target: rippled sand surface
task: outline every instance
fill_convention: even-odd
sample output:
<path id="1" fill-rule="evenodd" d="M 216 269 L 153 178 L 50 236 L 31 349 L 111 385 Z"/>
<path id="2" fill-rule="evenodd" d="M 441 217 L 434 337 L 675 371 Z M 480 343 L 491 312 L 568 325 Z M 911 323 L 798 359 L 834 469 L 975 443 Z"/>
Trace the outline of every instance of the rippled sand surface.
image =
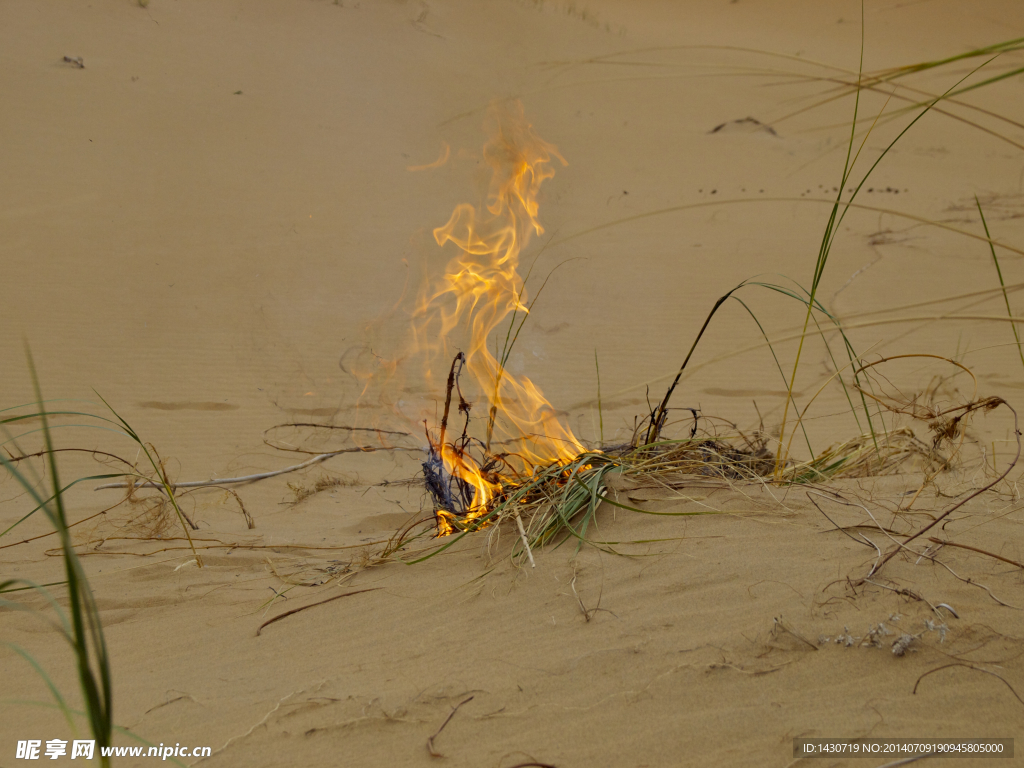
<path id="1" fill-rule="evenodd" d="M 425 563 L 365 566 L 391 533 L 431 508 L 419 483 L 423 429 L 408 414 L 438 415 L 444 388 L 412 371 L 389 396 L 364 396 L 356 366 L 396 356 L 408 341 L 410 296 L 451 257 L 431 236 L 461 203 L 480 204 L 487 187 L 484 126 L 490 105 L 521 102 L 527 121 L 567 160 L 540 189 L 537 234 L 521 256 L 529 298 L 550 276 L 509 358 L 508 370 L 535 382 L 583 444 L 623 443 L 664 392 L 716 300 L 744 279 L 808 287 L 847 154 L 861 42 L 859 3 L 499 0 L 221 2 L 97 0 L 74 4 L 33 0 L 0 6 L 0 235 L 3 409 L 33 400 L 23 342 L 30 344 L 46 398 L 106 400 L 157 450 L 178 482 L 281 470 L 321 452 L 378 444 L 359 433 L 280 424 L 367 425 L 413 433 L 395 450 L 343 454 L 298 473 L 183 496 L 205 567 L 197 569 L 176 522 L 146 500 L 115 506 L 122 492 L 81 484 L 66 495 L 74 533 L 100 609 L 114 672 L 114 721 L 151 743 L 210 745 L 209 765 L 556 766 L 794 765 L 794 737 L 1019 737 L 1024 686 L 1019 469 L 913 544 L 868 583 L 855 584 L 899 535 L 922 527 L 1005 470 L 1017 449 L 1010 409 L 973 414 L 951 467 L 928 481 L 922 465 L 833 485 L 852 507 L 791 486 L 617 485 L 615 499 L 649 511 L 713 515 L 646 516 L 603 505 L 594 537 L 629 557 L 570 543 L 536 552 L 536 568 L 510 563 L 512 531 L 474 536 Z M 1024 136 L 1020 74 L 944 102 L 918 121 L 878 165 L 838 229 L 817 297 L 865 360 L 914 354 L 876 367 L 878 385 L 891 395 L 941 408 L 995 395 L 1020 406 L 1024 379 L 1007 311 L 1019 315 L 1024 247 Z M 790 297 L 751 285 L 716 315 L 674 395 L 673 406 L 699 408 L 709 428 L 777 438 L 804 312 Z M 864 12 L 864 72 L 944 59 L 1019 35 L 1024 13 L 1018 2 L 866 2 Z M 974 75 L 975 57 L 875 86 L 861 95 L 851 189 L 915 114 L 898 108 L 1020 68 L 1021 53 L 1006 53 Z M 814 338 L 805 345 L 795 395 L 801 408 L 815 397 L 793 450 L 797 460 L 866 431 L 831 375 L 846 359 Z M 18 739 L 75 738 L 57 710 L 18 702 L 53 702 L 43 681 L 12 649 L 1 649 L 4 704 L 0 764 L 12 763 Z M 29 650 L 77 707 L 75 673 L 67 646 L 38 615 L 1 608 L 0 638 Z M 35 515 L 0 538 L 0 578 L 63 579 L 47 523 Z M 135 462 L 138 447 L 109 433 L 60 427 L 58 446 L 101 449 Z M 0 483 L 0 531 L 32 508 L 8 479 Z M 65 478 L 116 471 L 84 454 L 61 455 Z M 885 412 L 884 428 L 906 427 L 931 445 L 927 424 Z M 981 205 L 1008 289 L 1004 298 L 977 206 Z M 354 593 L 267 624 L 262 622 L 346 592 Z M 669 433 L 686 435 L 691 417 L 681 410 Z M 828 765 L 885 765 L 878 760 L 825 759 Z M 914 638 L 903 657 L 890 651 L 903 634 Z"/>

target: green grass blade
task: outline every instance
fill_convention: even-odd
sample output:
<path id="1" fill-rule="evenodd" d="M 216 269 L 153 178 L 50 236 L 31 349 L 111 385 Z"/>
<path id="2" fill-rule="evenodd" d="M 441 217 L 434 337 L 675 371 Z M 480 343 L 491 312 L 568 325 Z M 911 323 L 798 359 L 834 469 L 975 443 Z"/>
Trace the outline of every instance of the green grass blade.
<path id="1" fill-rule="evenodd" d="M 26 356 L 41 421 L 50 480 L 54 493 L 52 502 L 43 504 L 44 511 L 58 532 L 61 542 L 71 615 L 72 635 L 80 686 L 93 735 L 99 746 L 109 746 L 111 742 L 112 722 L 112 687 L 108 655 L 97 608 L 82 567 L 71 542 L 64 502 L 60 491 L 61 485 L 49 423 L 32 355 L 26 344 Z M 16 467 L 0 454 L 0 462 L 39 503 L 43 499 Z M 100 760 L 104 764 L 109 764 L 109 760 Z"/>
<path id="2" fill-rule="evenodd" d="M 1013 314 L 1010 305 L 1006 288 L 1001 269 L 995 249 L 980 202 L 976 194 L 975 197 L 976 203 L 986 236 L 989 240 L 989 244 L 991 255 L 993 259 L 1002 291 L 1008 316 L 1012 318 Z M 1021 339 L 1016 324 L 1011 322 L 1010 325 L 1014 335 L 1019 355 L 1023 366 L 1024 366 L 1024 348 L 1021 347 Z"/>
<path id="3" fill-rule="evenodd" d="M 788 382 L 784 371 L 767 334 L 760 321 L 750 307 L 741 299 L 737 296 L 731 297 L 740 303 L 757 325 L 769 349 L 783 382 L 783 386 L 787 386 Z M 808 449 L 813 456 L 814 454 L 806 429 L 806 425 L 801 423 L 801 427 Z"/>
<path id="4" fill-rule="evenodd" d="M 603 416 L 601 395 L 600 374 L 597 351 L 595 347 L 594 354 L 597 383 L 597 400 L 599 419 L 599 435 L 600 445 L 604 446 L 603 423 Z"/>
<path id="5" fill-rule="evenodd" d="M 73 733 L 77 731 L 72 717 L 72 713 L 61 693 L 48 674 L 32 655 L 18 645 L 5 641 L 0 641 L 0 645 L 8 647 L 28 662 L 43 680 L 55 700 L 57 705 Z"/>
<path id="6" fill-rule="evenodd" d="M 161 484 L 166 495 L 173 507 L 190 546 L 198 567 L 203 568 L 203 562 L 195 547 L 188 524 L 175 496 L 174 490 L 161 464 L 152 455 L 150 448 L 104 398 L 97 392 L 95 393 L 123 427 L 127 433 L 140 447 L 147 458 Z"/>
<path id="7" fill-rule="evenodd" d="M 124 477 L 123 473 L 114 473 L 112 474 L 96 475 L 79 478 L 69 483 L 59 490 L 58 494 L 62 494 L 79 483 L 87 481 L 100 480 Z M 26 520 L 38 511 L 54 500 L 57 494 L 52 495 L 47 499 L 38 503 L 36 507 L 6 529 L 0 533 L 0 538 L 6 535 L 18 525 Z"/>

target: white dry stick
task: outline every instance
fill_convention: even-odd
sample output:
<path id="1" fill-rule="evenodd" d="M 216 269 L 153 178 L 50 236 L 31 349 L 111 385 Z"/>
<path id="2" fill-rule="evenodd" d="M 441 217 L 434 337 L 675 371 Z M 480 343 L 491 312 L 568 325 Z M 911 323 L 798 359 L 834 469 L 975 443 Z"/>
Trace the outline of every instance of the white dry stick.
<path id="1" fill-rule="evenodd" d="M 535 562 L 527 537 L 521 518 L 518 511 L 515 516 L 516 521 L 523 545 L 530 561 L 531 567 L 535 568 Z"/>
<path id="2" fill-rule="evenodd" d="M 265 714 L 263 718 L 244 733 L 231 737 L 218 749 L 212 753 L 209 757 L 205 757 L 193 764 L 194 765 L 218 754 L 224 751 L 229 745 L 238 740 L 244 739 L 254 732 L 257 728 L 266 723 L 273 714 L 278 711 L 284 702 L 297 695 L 304 693 L 310 689 L 300 689 L 284 696 L 277 703 L 270 711 Z M 316 686 L 314 692 L 319 691 L 328 680 L 324 679 Z"/>

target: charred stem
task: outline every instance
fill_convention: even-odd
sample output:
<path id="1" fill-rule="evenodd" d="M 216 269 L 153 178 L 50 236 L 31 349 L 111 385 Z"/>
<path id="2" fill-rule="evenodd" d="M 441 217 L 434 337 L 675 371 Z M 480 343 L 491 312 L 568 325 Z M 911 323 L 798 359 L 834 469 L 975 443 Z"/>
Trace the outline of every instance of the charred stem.
<path id="1" fill-rule="evenodd" d="M 648 429 L 643 444 L 648 445 L 657 441 L 667 418 L 668 406 L 669 401 L 691 357 L 714 315 L 724 303 L 740 288 L 744 286 L 745 282 L 738 285 L 717 300 L 701 328 L 673 381 L 659 405 L 650 412 Z"/>

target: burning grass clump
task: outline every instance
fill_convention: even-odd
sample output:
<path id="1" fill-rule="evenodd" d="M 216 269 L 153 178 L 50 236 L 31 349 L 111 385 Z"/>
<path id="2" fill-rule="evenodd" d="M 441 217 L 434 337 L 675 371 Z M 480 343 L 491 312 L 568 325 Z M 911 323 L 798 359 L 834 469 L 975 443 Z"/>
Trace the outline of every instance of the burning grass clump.
<path id="1" fill-rule="evenodd" d="M 470 406 L 458 390 L 456 357 L 438 437 L 428 431 L 429 453 L 422 465 L 424 482 L 432 508 L 432 524 L 415 535 L 409 528 L 401 532 L 388 548 L 393 552 L 413 539 L 430 533 L 442 540 L 426 557 L 448 548 L 464 535 L 487 528 L 497 531 L 505 521 L 515 526 L 519 541 L 512 554 L 532 559 L 532 548 L 574 539 L 578 545 L 595 542 L 587 537 L 600 503 L 648 515 L 652 512 L 606 497 L 618 474 L 624 482 L 675 488 L 710 483 L 718 487 L 740 484 L 813 484 L 835 479 L 893 474 L 912 466 L 934 476 L 950 463 L 937 444 L 919 440 L 910 428 L 897 428 L 882 434 L 865 434 L 830 447 L 806 461 L 787 460 L 780 464 L 762 431 L 748 437 L 734 425 L 705 417 L 696 411 L 688 437 L 644 442 L 647 420 L 638 427 L 631 442 L 584 451 L 570 460 L 533 464 L 523 460 L 524 451 L 491 452 L 468 434 Z M 459 394 L 459 411 L 466 416 L 460 437 L 448 439 L 448 418 L 453 390 Z M 673 515 L 714 514 L 714 510 L 655 513 Z"/>
<path id="2" fill-rule="evenodd" d="M 924 474 L 922 488 L 962 461 L 970 417 L 1004 406 L 1017 415 L 1000 397 L 978 398 L 977 392 L 964 403 L 937 399 L 938 385 L 911 399 L 880 389 L 862 392 L 895 418 L 907 417 L 928 427 L 932 439 L 923 441 L 907 426 L 868 433 L 827 448 L 805 461 L 782 459 L 768 448 L 769 439 L 761 429 L 749 437 L 732 424 L 704 416 L 692 408 L 694 420 L 685 439 L 666 439 L 663 418 L 655 442 L 647 442 L 651 422 L 661 418 L 660 406 L 639 424 L 630 443 L 585 450 L 568 460 L 534 463 L 527 462 L 529 435 L 511 443 L 521 450 L 491 453 L 483 442 L 468 436 L 470 406 L 459 392 L 459 410 L 466 418 L 458 439 L 446 439 L 452 388 L 458 391 L 457 368 L 454 364 L 444 413 L 437 439 L 428 431 L 429 451 L 422 468 L 434 513 L 417 532 L 414 525 L 399 532 L 388 545 L 388 557 L 415 539 L 433 534 L 439 541 L 414 555 L 414 563 L 444 551 L 464 536 L 486 528 L 495 536 L 507 522 L 519 533 L 512 551 L 513 560 L 533 560 L 533 548 L 575 540 L 577 549 L 586 543 L 612 553 L 615 542 L 595 541 L 596 513 L 602 503 L 638 513 L 671 516 L 718 514 L 716 509 L 653 511 L 621 503 L 609 490 L 659 488 L 674 493 L 685 489 L 738 487 L 743 485 L 814 486 L 836 479 L 898 474 L 909 469 Z M 952 506 L 907 540 L 914 540 L 968 501 L 1004 481 L 1020 454 L 1019 431 L 1017 454 L 1002 473 Z M 935 355 L 901 355 L 860 366 L 865 377 L 884 362 Z M 881 551 L 869 577 L 906 545 L 906 541 L 885 556 Z"/>

